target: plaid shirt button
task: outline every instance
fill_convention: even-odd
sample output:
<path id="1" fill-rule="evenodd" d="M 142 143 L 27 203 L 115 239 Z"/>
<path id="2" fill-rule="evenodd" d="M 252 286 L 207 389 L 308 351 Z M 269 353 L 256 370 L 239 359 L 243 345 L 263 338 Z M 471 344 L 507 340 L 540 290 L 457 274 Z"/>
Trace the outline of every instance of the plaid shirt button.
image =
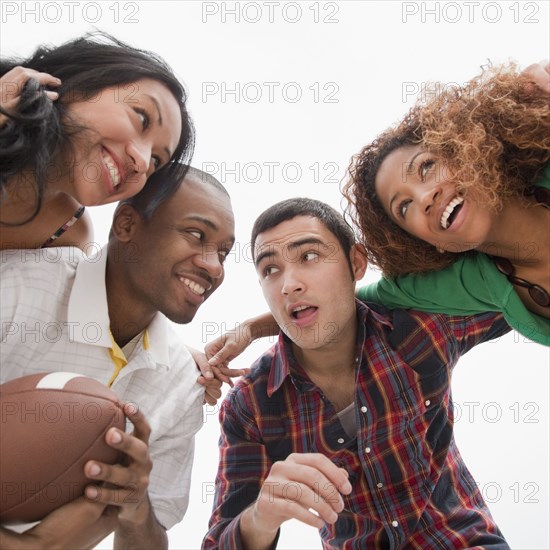
<path id="1" fill-rule="evenodd" d="M 362 406 L 360 410 L 361 410 L 361 412 L 365 413 L 367 412 L 367 408 L 366 406 Z"/>
<path id="2" fill-rule="evenodd" d="M 391 523 L 393 527 L 397 527 L 398 526 L 398 522 L 395 520 L 393 521 L 391 522 L 393 523 Z"/>

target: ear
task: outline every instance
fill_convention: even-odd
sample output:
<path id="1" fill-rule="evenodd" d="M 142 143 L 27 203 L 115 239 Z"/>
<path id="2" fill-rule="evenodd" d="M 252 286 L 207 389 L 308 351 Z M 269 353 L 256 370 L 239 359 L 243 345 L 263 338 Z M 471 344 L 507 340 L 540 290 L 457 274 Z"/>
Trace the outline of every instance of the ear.
<path id="1" fill-rule="evenodd" d="M 114 214 L 111 230 L 112 237 L 120 242 L 125 243 L 130 242 L 133 238 L 139 226 L 142 222 L 141 218 L 135 209 L 131 206 L 127 204 L 122 204 L 117 207 Z"/>
<path id="2" fill-rule="evenodd" d="M 366 252 L 365 247 L 361 244 L 358 243 L 353 245 L 350 251 L 350 258 L 353 274 L 354 281 L 357 281 L 363 278 L 367 269 L 368 264 Z"/>

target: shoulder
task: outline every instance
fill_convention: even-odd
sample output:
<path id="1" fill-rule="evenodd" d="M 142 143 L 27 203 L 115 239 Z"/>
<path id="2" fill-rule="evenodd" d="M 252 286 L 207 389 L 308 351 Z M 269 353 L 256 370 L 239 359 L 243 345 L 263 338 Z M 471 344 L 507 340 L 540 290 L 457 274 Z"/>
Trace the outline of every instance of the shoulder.
<path id="1" fill-rule="evenodd" d="M 550 189 L 550 162 L 548 163 L 547 163 L 541 175 L 534 185 L 540 187 L 547 188 L 545 189 Z"/>
<path id="2" fill-rule="evenodd" d="M 438 356 L 441 361 L 451 363 L 475 345 L 501 336 L 511 329 L 505 321 L 502 312 L 488 312 L 471 315 L 451 315 L 439 313 L 431 313 L 414 310 L 394 309 L 392 313 L 392 322 L 393 328 L 388 335 L 388 340 L 392 348 L 397 351 L 409 362 L 423 362 L 428 356 Z"/>
<path id="3" fill-rule="evenodd" d="M 28 289 L 38 289 L 54 291 L 74 278 L 78 264 L 86 257 L 80 249 L 73 247 L 51 247 L 53 248 L 34 249 L 2 250 L 0 254 L 0 270 L 4 284 L 10 281 L 14 285 L 21 285 Z M 5 288 L 3 283 L 1 291 L 4 292 Z"/>

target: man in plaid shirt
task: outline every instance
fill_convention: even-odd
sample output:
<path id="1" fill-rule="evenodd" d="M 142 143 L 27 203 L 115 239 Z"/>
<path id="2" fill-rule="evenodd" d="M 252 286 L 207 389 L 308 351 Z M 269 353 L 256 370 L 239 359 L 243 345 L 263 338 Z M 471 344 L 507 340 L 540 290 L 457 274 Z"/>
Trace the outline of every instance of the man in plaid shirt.
<path id="1" fill-rule="evenodd" d="M 509 329 L 500 314 L 491 313 L 461 317 L 401 310 L 373 309 L 354 299 L 355 282 L 364 276 L 367 259 L 341 216 L 327 205 L 311 199 L 291 199 L 270 207 L 256 221 L 251 235 L 255 264 L 266 301 L 281 330 L 278 342 L 257 360 L 250 374 L 240 380 L 229 393 L 221 408 L 220 461 L 213 512 L 202 548 L 242 548 L 258 550 L 276 547 L 280 525 L 291 517 L 318 528 L 325 548 L 354 549 L 376 548 L 447 549 L 482 548 L 495 550 L 508 548 L 456 446 L 453 434 L 453 413 L 450 384 L 452 370 L 461 355 L 475 345 L 506 333 Z"/>

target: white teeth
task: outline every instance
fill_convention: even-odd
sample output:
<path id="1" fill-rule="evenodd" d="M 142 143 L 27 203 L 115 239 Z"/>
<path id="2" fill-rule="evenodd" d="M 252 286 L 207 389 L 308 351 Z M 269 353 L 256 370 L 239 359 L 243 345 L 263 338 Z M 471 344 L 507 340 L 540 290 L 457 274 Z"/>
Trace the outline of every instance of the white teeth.
<path id="1" fill-rule="evenodd" d="M 461 197 L 455 197 L 447 206 L 441 218 L 440 223 L 443 229 L 448 229 L 448 219 L 450 215 L 453 211 L 455 207 L 463 203 L 464 199 Z"/>
<path id="2" fill-rule="evenodd" d="M 299 306 L 295 308 L 293 308 L 292 312 L 295 313 L 301 311 L 310 307 L 312 306 L 307 306 L 303 305 L 305 306 Z"/>
<path id="3" fill-rule="evenodd" d="M 118 169 L 114 160 L 104 149 L 102 153 L 103 160 L 108 169 L 114 188 L 116 188 L 120 183 L 120 175 Z"/>
<path id="4" fill-rule="evenodd" d="M 189 287 L 192 292 L 198 295 L 203 295 L 206 290 L 207 289 L 203 287 L 197 283 L 188 279 L 183 277 L 179 277 L 179 280 L 184 283 L 187 287 Z"/>

